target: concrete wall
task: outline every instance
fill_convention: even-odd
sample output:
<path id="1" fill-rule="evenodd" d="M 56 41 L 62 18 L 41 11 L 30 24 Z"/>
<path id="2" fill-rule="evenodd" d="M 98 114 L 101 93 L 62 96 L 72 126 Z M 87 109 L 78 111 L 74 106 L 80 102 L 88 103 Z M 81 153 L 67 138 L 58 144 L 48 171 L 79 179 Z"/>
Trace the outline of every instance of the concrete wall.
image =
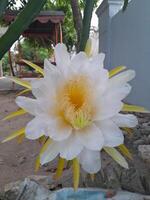
<path id="1" fill-rule="evenodd" d="M 113 17 L 121 8 L 122 4 L 122 0 L 104 0 L 101 4 L 99 8 L 98 8 L 96 12 L 98 16 L 99 20 L 99 50 L 100 52 L 104 52 L 106 54 L 105 65 L 106 66 L 110 68 L 111 58 L 111 54 L 110 50 L 111 44 L 111 22 Z"/>
<path id="2" fill-rule="evenodd" d="M 107 42 L 109 39 L 109 47 L 107 47 L 107 43 L 104 44 L 105 48 L 99 49 L 104 52 L 106 47 L 110 49 L 106 56 L 106 64 L 109 60 L 109 69 L 119 65 L 124 65 L 136 71 L 136 79 L 132 81 L 133 89 L 131 93 L 127 99 L 128 102 L 144 106 L 150 109 L 150 0 L 132 0 L 129 5 L 125 12 L 120 11 L 115 15 L 111 18 L 111 22 L 109 24 L 109 29 L 110 31 L 109 38 L 107 38 Z M 101 39 L 101 34 L 100 37 Z"/>

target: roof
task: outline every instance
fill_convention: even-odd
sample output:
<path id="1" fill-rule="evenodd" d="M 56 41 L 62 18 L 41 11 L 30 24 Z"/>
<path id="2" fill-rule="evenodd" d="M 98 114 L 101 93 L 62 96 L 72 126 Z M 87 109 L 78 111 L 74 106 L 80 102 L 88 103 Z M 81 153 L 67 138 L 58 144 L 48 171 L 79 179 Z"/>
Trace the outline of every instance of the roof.
<path id="1" fill-rule="evenodd" d="M 63 22 L 65 15 L 63 11 L 56 11 L 51 10 L 47 11 L 41 11 L 37 17 L 36 17 L 34 21 L 39 21 L 41 23 L 48 23 L 46 22 L 51 21 L 53 23 L 58 23 Z M 14 22 L 14 20 L 18 14 L 18 11 L 13 11 L 7 10 L 4 15 L 3 19 L 5 23 L 10 24 L 13 20 Z"/>
<path id="2" fill-rule="evenodd" d="M 30 38 L 42 38 L 47 40 L 48 39 L 52 41 L 55 41 L 56 29 L 57 24 L 62 23 L 64 20 L 65 15 L 63 11 L 56 11 L 50 10 L 48 11 L 41 11 L 39 14 L 28 27 L 22 34 L 24 36 Z M 14 21 L 18 14 L 18 11 L 13 11 L 7 10 L 4 15 L 3 18 L 5 24 L 9 25 Z"/>

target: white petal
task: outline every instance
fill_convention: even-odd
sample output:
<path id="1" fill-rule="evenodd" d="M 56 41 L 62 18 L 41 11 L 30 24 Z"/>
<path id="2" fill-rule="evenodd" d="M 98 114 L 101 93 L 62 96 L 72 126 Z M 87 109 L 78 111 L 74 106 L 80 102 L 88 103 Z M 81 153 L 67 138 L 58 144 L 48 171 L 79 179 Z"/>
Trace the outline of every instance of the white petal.
<path id="1" fill-rule="evenodd" d="M 93 59 L 89 59 L 85 53 L 83 52 L 81 52 L 75 56 L 71 61 L 71 63 L 72 69 L 76 70 L 77 73 L 83 74 L 89 77 L 90 80 L 92 80 L 94 87 L 106 87 L 106 81 L 108 81 L 108 71 L 102 67 L 99 66 L 102 65 L 103 60 L 100 59 L 104 59 L 104 54 L 99 54 L 99 55 L 94 57 Z"/>
<path id="2" fill-rule="evenodd" d="M 45 97 L 50 98 L 54 92 L 54 91 L 58 84 L 62 79 L 61 76 L 62 78 L 60 71 L 46 59 L 45 58 L 44 65 L 44 78 L 37 79 L 33 81 L 31 81 L 32 91 L 33 95 L 37 98 L 41 98 Z"/>
<path id="3" fill-rule="evenodd" d="M 111 97 L 109 98 L 112 99 L 114 98 L 120 100 L 120 101 L 124 99 L 130 92 L 132 87 L 128 84 L 126 82 L 126 84 L 116 87 L 110 87 L 106 89 L 107 94 L 105 95 L 109 97 L 107 98 Z"/>
<path id="4" fill-rule="evenodd" d="M 111 87 L 118 87 L 119 85 L 119 87 L 124 84 L 132 80 L 135 76 L 135 71 L 133 70 L 128 70 L 126 71 L 125 71 L 121 73 L 119 73 L 119 74 L 115 76 L 110 79 L 109 83 Z"/>
<path id="5" fill-rule="evenodd" d="M 75 157 L 79 155 L 83 148 L 83 144 L 82 146 L 81 143 L 80 143 L 75 135 L 76 134 L 72 134 L 68 139 L 62 142 L 61 141 L 61 146 L 60 155 L 61 157 L 66 159 L 67 160 L 71 160 L 75 158 Z"/>
<path id="6" fill-rule="evenodd" d="M 50 89 L 48 85 L 43 78 L 41 79 L 35 80 L 31 82 L 32 90 L 32 94 L 37 98 L 44 98 L 48 96 L 49 92 Z"/>
<path id="7" fill-rule="evenodd" d="M 131 114 L 118 114 L 111 119 L 113 120 L 116 125 L 117 123 L 117 126 L 122 127 L 131 127 L 129 128 L 135 127 L 138 123 L 137 117 Z"/>
<path id="8" fill-rule="evenodd" d="M 97 125 L 100 129 L 103 135 L 104 139 L 104 146 L 113 147 L 120 146 L 118 145 L 123 144 L 124 140 L 124 137 L 122 132 L 114 122 L 110 120 L 103 120 L 105 121 L 101 121 L 95 124 L 97 124 Z"/>
<path id="9" fill-rule="evenodd" d="M 51 74 L 55 71 L 57 71 L 56 65 L 55 67 L 48 59 L 45 59 L 44 62 L 44 77 L 47 76 L 51 76 Z"/>
<path id="10" fill-rule="evenodd" d="M 96 107 L 96 112 L 94 118 L 94 120 L 104 120 L 112 117 L 120 112 L 123 106 L 123 104 L 119 98 L 112 93 L 108 93 L 107 95 L 101 96 L 98 97 L 95 103 Z"/>
<path id="11" fill-rule="evenodd" d="M 100 170 L 101 166 L 101 162 L 100 153 L 99 151 L 94 151 L 83 148 L 85 149 L 80 153 L 79 158 L 79 160 L 83 169 L 88 173 L 92 174 L 96 173 Z"/>
<path id="12" fill-rule="evenodd" d="M 38 138 L 42 136 L 43 134 L 44 136 L 45 124 L 41 118 L 37 117 L 34 118 L 34 119 L 27 124 L 25 131 L 26 136 L 28 139 L 32 139 L 33 140 Z"/>
<path id="13" fill-rule="evenodd" d="M 100 54 L 95 55 L 97 56 L 92 57 L 92 59 L 90 61 L 90 65 L 94 67 L 99 69 L 102 68 L 103 68 L 104 64 L 105 54 L 104 53 L 100 53 Z"/>
<path id="14" fill-rule="evenodd" d="M 63 44 L 59 44 L 61 43 L 57 44 L 54 51 L 55 51 L 55 55 L 57 67 L 63 72 L 65 73 L 65 72 L 69 66 L 68 66 L 70 62 L 70 57 L 68 51 L 67 53 L 67 49 L 65 45 Z"/>
<path id="15" fill-rule="evenodd" d="M 63 121 L 61 118 L 58 118 L 50 122 L 47 123 L 49 123 L 48 132 L 48 136 L 50 136 L 53 140 L 60 141 L 66 139 L 71 135 L 72 131 L 72 127 L 66 123 L 64 122 Z"/>
<path id="16" fill-rule="evenodd" d="M 104 143 L 103 135 L 102 134 L 100 130 L 97 126 L 94 125 L 96 124 L 91 124 L 91 125 L 83 129 L 76 131 L 76 134 L 79 140 L 82 144 L 85 147 L 92 150 L 101 150 Z"/>
<path id="17" fill-rule="evenodd" d="M 42 165 L 51 161 L 54 159 L 55 159 L 55 158 L 59 153 L 60 148 L 58 143 L 54 142 L 52 143 L 51 143 L 43 154 L 41 155 L 40 160 L 40 161 Z"/>
<path id="18" fill-rule="evenodd" d="M 90 79 L 91 81 L 92 79 L 93 86 L 95 89 L 95 91 L 98 90 L 97 92 L 100 92 L 101 96 L 103 94 L 107 87 L 108 81 L 108 72 L 107 70 L 102 68 L 101 70 L 101 68 L 97 69 L 92 68 L 94 69 L 91 68 L 94 66 L 90 66 L 91 69 L 88 69 L 87 73 Z"/>
<path id="19" fill-rule="evenodd" d="M 115 89 L 112 88 L 112 93 L 113 91 L 114 95 L 118 96 L 118 99 L 123 100 L 130 92 L 132 87 L 128 84 L 126 84 L 121 87 L 119 87 Z"/>
<path id="20" fill-rule="evenodd" d="M 42 110 L 41 109 L 37 100 L 26 97 L 20 96 L 16 98 L 16 102 L 18 106 L 22 108 L 31 114 L 36 115 L 40 113 L 41 113 Z"/>
<path id="21" fill-rule="evenodd" d="M 99 94 L 98 90 L 97 93 L 97 97 L 95 101 L 96 109 L 97 109 L 95 115 L 94 119 L 97 120 L 104 120 L 114 116 L 120 112 L 123 106 L 122 100 L 129 94 L 131 90 L 131 86 L 129 84 L 125 84 L 118 87 L 106 88 L 106 89 L 103 94 Z"/>
<path id="22" fill-rule="evenodd" d="M 57 86 L 57 85 L 61 80 L 62 82 L 62 76 L 61 72 L 58 67 L 57 67 L 52 64 L 51 64 L 49 60 L 45 59 L 44 64 L 44 78 L 47 83 L 47 88 L 50 84 L 51 87 L 48 89 L 53 89 L 51 88 Z"/>
<path id="23" fill-rule="evenodd" d="M 86 54 L 84 53 L 86 52 L 81 52 L 77 54 L 71 59 L 71 61 L 70 66 L 72 70 L 72 72 L 76 73 L 74 74 L 79 74 L 83 72 L 85 67 L 88 65 L 88 59 Z"/>

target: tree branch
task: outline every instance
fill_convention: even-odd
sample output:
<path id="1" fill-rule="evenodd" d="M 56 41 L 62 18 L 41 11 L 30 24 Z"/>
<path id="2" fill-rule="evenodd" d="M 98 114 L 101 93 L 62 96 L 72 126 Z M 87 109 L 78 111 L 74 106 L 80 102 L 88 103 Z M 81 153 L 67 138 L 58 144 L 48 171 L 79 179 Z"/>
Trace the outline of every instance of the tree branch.
<path id="1" fill-rule="evenodd" d="M 71 6 L 73 14 L 74 26 L 76 30 L 77 36 L 77 49 L 79 49 L 80 40 L 81 40 L 82 24 L 82 16 L 78 0 L 71 0 Z"/>

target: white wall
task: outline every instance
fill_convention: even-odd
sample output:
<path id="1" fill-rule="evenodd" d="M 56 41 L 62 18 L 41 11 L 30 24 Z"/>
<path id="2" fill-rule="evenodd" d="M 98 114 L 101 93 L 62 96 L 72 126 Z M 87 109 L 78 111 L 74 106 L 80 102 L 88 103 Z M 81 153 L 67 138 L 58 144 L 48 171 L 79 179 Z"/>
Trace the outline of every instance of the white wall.
<path id="1" fill-rule="evenodd" d="M 150 109 L 150 0 L 132 0 L 129 5 L 125 12 L 120 11 L 113 17 L 109 26 L 110 34 L 108 40 L 110 40 L 109 47 L 109 54 L 106 55 L 106 60 L 109 60 L 109 69 L 119 65 L 124 65 L 135 70 L 137 75 L 136 76 L 136 80 L 132 81 L 133 89 L 131 93 L 127 99 L 128 102 L 144 106 Z M 104 47 L 101 51 L 105 50 Z M 105 48 L 107 45 L 105 42 Z M 100 37 L 101 39 L 101 34 Z"/>
<path id="2" fill-rule="evenodd" d="M 103 0 L 103 1 L 97 10 L 96 13 L 99 19 L 99 50 L 100 52 L 104 52 L 106 54 L 105 65 L 105 66 L 109 66 L 111 61 L 111 55 L 110 51 L 111 41 L 111 27 L 110 29 L 112 19 L 115 14 L 120 10 L 122 5 L 123 5 L 123 0 Z"/>

